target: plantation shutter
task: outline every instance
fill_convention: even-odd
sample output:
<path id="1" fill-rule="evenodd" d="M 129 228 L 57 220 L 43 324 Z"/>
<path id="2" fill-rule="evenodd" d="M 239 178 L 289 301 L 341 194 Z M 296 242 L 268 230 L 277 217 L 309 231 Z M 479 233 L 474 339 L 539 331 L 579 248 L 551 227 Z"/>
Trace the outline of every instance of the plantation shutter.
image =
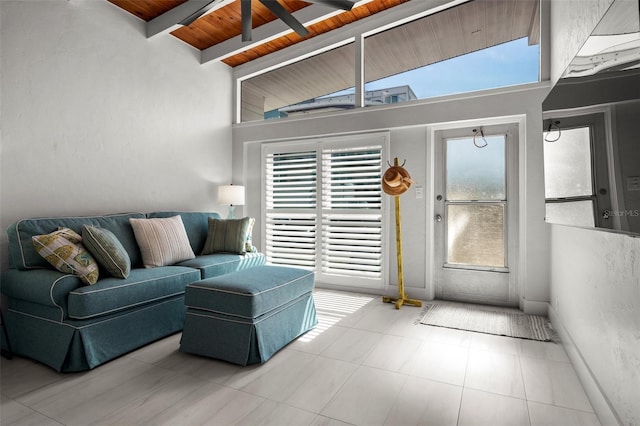
<path id="1" fill-rule="evenodd" d="M 316 281 L 330 284 L 374 288 L 382 288 L 384 284 L 384 242 L 383 197 L 380 182 L 384 161 L 384 147 L 387 139 L 386 135 L 341 138 L 337 141 L 326 140 L 306 142 L 295 144 L 273 144 L 264 149 L 265 169 L 265 251 L 268 263 L 309 269 L 316 271 Z"/>
<path id="2" fill-rule="evenodd" d="M 266 158 L 266 173 L 267 177 L 266 188 L 266 255 L 269 263 L 315 269 L 316 261 L 317 176 L 317 154 L 314 150 L 305 152 L 289 152 L 268 154 Z"/>
<path id="3" fill-rule="evenodd" d="M 382 279 L 383 242 L 382 205 L 382 193 L 380 184 L 382 165 L 382 146 L 358 148 L 323 149 L 322 159 L 323 169 L 322 196 L 322 275 L 337 275 L 355 278 L 373 279 L 378 280 Z"/>

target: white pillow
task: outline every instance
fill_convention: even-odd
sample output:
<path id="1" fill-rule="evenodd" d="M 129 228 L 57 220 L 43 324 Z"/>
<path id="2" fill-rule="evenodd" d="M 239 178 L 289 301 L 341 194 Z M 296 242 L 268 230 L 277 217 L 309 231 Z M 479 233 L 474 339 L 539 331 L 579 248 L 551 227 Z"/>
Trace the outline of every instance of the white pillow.
<path id="1" fill-rule="evenodd" d="M 141 252 L 144 268 L 150 268 L 160 266 L 171 265 L 184 260 L 191 259 L 195 257 L 194 253 L 190 245 L 188 237 L 180 215 L 173 216 L 175 217 L 163 218 L 140 219 L 130 218 L 129 220 L 134 232 L 135 237 Z"/>

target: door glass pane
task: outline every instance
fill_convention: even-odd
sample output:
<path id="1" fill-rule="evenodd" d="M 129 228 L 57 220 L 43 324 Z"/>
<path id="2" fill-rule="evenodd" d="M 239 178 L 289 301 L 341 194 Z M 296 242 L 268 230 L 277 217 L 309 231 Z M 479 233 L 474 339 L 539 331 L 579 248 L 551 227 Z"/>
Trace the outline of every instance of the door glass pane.
<path id="1" fill-rule="evenodd" d="M 483 139 L 479 134 L 476 138 L 476 144 L 484 145 L 486 139 L 486 146 L 482 148 L 475 147 L 473 138 L 451 139 L 446 140 L 446 194 L 447 200 L 506 200 L 505 177 L 505 135 L 487 136 Z"/>
<path id="2" fill-rule="evenodd" d="M 447 263 L 454 264 L 461 264 L 477 266 L 500 267 L 505 267 L 504 240 L 504 204 L 477 204 L 451 204 L 447 206 L 447 231 L 448 253 Z"/>
<path id="3" fill-rule="evenodd" d="M 582 200 L 584 201 L 579 201 L 556 203 L 546 203 L 546 221 L 559 224 L 587 227 L 595 227 L 593 205 L 592 200 Z"/>
<path id="4" fill-rule="evenodd" d="M 545 198 L 556 198 L 576 196 L 589 196 L 593 194 L 590 131 L 589 127 L 583 127 L 572 129 L 562 129 L 560 137 L 556 142 L 545 142 L 544 147 L 545 189 Z M 549 134 L 549 139 L 554 140 L 557 136 L 553 130 L 554 134 Z M 544 132 L 545 139 L 548 132 Z"/>

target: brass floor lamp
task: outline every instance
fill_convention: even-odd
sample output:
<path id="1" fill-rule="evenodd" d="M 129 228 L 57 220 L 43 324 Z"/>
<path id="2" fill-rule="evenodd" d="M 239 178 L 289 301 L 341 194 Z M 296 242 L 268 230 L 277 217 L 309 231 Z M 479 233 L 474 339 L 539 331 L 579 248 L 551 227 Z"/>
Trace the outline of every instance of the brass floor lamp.
<path id="1" fill-rule="evenodd" d="M 394 165 L 389 167 L 382 177 L 382 188 L 385 193 L 394 197 L 395 207 L 396 240 L 397 256 L 398 284 L 399 295 L 396 299 L 388 296 L 383 296 L 383 302 L 388 303 L 395 303 L 395 308 L 398 309 L 405 304 L 420 307 L 422 306 L 422 301 L 408 298 L 405 292 L 404 287 L 403 261 L 402 252 L 401 218 L 400 207 L 400 195 L 407 191 L 414 182 L 404 167 L 404 163 L 400 166 L 397 156 L 394 160 Z"/>

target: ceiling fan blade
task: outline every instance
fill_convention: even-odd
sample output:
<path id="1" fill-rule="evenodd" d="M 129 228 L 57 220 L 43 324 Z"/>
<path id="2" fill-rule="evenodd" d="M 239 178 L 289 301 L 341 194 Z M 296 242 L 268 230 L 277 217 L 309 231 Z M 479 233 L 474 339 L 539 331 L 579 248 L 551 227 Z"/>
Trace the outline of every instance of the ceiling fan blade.
<path id="1" fill-rule="evenodd" d="M 260 2 L 291 28 L 298 34 L 302 37 L 306 37 L 309 33 L 307 29 L 290 13 L 276 1 L 272 0 L 260 0 Z"/>
<path id="2" fill-rule="evenodd" d="M 204 6 L 178 23 L 179 25 L 188 26 L 199 18 L 214 6 L 220 0 L 212 0 Z"/>
<path id="3" fill-rule="evenodd" d="M 354 7 L 355 3 L 349 0 L 304 0 L 313 3 L 323 4 L 337 9 L 341 9 L 349 11 Z"/>
<path id="4" fill-rule="evenodd" d="M 252 10 L 251 8 L 252 4 L 252 0 L 241 0 L 241 9 L 242 31 L 242 41 L 252 41 Z"/>

